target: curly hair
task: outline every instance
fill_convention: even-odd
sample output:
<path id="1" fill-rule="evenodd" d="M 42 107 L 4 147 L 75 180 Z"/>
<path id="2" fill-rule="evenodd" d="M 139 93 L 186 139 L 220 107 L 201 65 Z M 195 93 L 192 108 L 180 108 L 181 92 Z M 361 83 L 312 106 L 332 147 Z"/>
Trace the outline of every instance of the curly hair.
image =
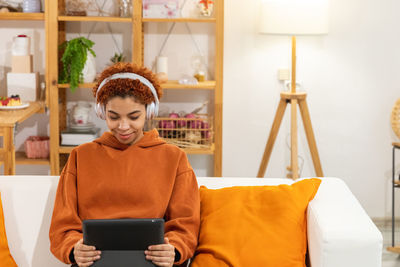
<path id="1" fill-rule="evenodd" d="M 136 100 L 145 105 L 155 101 L 154 96 L 149 88 L 138 80 L 124 79 L 121 78 L 108 81 L 101 89 L 98 93 L 96 101 L 98 103 L 106 104 L 108 100 L 116 96 L 124 97 L 129 96 L 133 96 Z M 145 67 L 142 67 L 132 63 L 122 62 L 117 63 L 104 69 L 101 74 L 96 84 L 92 89 L 93 95 L 96 99 L 96 93 L 98 88 L 102 81 L 113 74 L 127 72 L 134 73 L 144 77 L 151 82 L 156 90 L 159 100 L 162 96 L 162 89 L 158 80 L 155 74 Z"/>

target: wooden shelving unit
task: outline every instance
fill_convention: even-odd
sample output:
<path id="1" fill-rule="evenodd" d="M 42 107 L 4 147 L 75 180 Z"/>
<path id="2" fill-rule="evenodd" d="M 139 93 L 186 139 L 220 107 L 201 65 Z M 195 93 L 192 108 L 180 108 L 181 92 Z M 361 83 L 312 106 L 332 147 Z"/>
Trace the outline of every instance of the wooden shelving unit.
<path id="1" fill-rule="evenodd" d="M 44 21 L 45 19 L 45 14 L 43 13 L 30 13 L 14 12 L 11 12 L 7 13 L 0 13 L 0 20 L 29 20 Z"/>
<path id="2" fill-rule="evenodd" d="M 173 19 L 151 18 L 142 18 L 142 0 L 133 0 L 133 18 L 106 17 L 94 17 L 64 16 L 58 14 L 65 14 L 64 5 L 64 0 L 47 0 L 46 8 L 47 12 L 46 20 L 47 24 L 46 30 L 47 36 L 48 51 L 49 55 L 47 64 L 50 66 L 58 66 L 58 45 L 65 41 L 65 24 L 71 22 L 91 22 L 132 23 L 132 62 L 143 66 L 144 51 L 145 47 L 144 42 L 144 23 L 210 23 L 215 25 L 215 66 L 214 81 L 205 81 L 195 85 L 184 85 L 180 84 L 176 81 L 172 81 L 162 84 L 163 89 L 180 90 L 206 90 L 214 92 L 214 128 L 214 143 L 210 149 L 199 149 L 185 150 L 187 154 L 214 155 L 214 176 L 222 176 L 222 110 L 223 66 L 223 38 L 224 0 L 216 0 L 215 5 L 215 16 L 211 18 L 177 18 Z M 59 137 L 60 131 L 66 127 L 66 91 L 70 86 L 67 84 L 58 84 L 58 67 L 48 68 L 48 82 L 50 89 L 50 99 L 51 151 L 51 172 L 54 176 L 60 173 L 60 155 L 71 153 L 73 147 L 65 146 L 60 146 Z M 87 84 L 80 84 L 78 88 L 89 89 L 93 88 L 94 84 L 91 83 Z"/>

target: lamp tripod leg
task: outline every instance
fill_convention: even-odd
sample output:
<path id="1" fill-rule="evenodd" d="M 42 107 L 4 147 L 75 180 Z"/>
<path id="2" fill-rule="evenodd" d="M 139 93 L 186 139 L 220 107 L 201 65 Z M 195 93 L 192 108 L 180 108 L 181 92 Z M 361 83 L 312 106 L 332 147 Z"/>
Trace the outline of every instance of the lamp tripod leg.
<path id="1" fill-rule="evenodd" d="M 298 168 L 298 146 L 297 125 L 297 99 L 292 99 L 291 102 L 291 171 L 292 173 L 291 178 L 294 180 L 298 178 L 299 177 Z"/>
<path id="2" fill-rule="evenodd" d="M 309 112 L 307 104 L 305 99 L 301 99 L 300 101 L 299 99 L 299 105 L 302 118 L 306 135 L 310 151 L 312 158 L 315 171 L 317 176 L 320 177 L 324 177 L 323 173 L 319 155 L 312 126 Z"/>
<path id="3" fill-rule="evenodd" d="M 257 177 L 260 178 L 264 177 L 267 166 L 271 155 L 274 144 L 282 121 L 287 104 L 287 102 L 285 99 L 281 98 L 275 115 L 274 121 L 272 125 L 266 146 L 264 152 L 263 156 L 258 172 Z"/>

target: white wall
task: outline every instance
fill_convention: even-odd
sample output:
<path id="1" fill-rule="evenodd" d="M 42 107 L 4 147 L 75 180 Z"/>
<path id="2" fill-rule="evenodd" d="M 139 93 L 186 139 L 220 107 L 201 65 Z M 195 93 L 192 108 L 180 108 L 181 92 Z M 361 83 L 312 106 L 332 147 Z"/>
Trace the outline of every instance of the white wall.
<path id="1" fill-rule="evenodd" d="M 370 0 L 332 0 L 330 33 L 323 37 L 298 37 L 298 81 L 302 82 L 308 94 L 308 103 L 325 176 L 334 176 L 343 178 L 372 218 L 390 216 L 391 143 L 395 138 L 390 126 L 390 113 L 395 100 L 400 97 L 397 78 L 400 67 L 400 55 L 398 51 L 400 36 L 397 11 L 400 7 L 400 3 L 395 0 L 374 1 Z M 259 0 L 245 1 L 225 0 L 224 103 L 223 146 L 223 176 L 256 176 L 279 99 L 279 94 L 283 87 L 277 79 L 277 69 L 290 67 L 290 37 L 261 35 L 257 31 L 257 19 Z M 265 177 L 286 177 L 286 168 L 289 164 L 290 151 L 286 144 L 289 132 L 289 113 L 287 112 L 281 127 Z M 196 54 L 193 44 L 182 34 L 186 31 L 182 26 L 176 29 L 174 38 L 170 39 L 165 52 L 171 58 L 179 58 L 180 66 L 170 65 L 174 79 L 190 67 L 190 57 Z M 150 65 L 161 44 L 166 27 L 154 25 L 146 29 L 149 35 L 145 41 L 149 52 L 146 56 L 146 64 Z M 299 154 L 305 161 L 301 176 L 314 176 L 314 171 L 302 125 L 299 122 Z M 17 23 L 18 27 L 0 21 L 0 65 L 10 66 L 9 60 L 5 60 L 4 50 L 8 42 L 3 34 L 11 27 L 22 29 L 26 24 Z M 212 48 L 212 30 L 192 26 L 196 38 L 204 52 Z M 191 161 L 198 175 L 208 175 L 212 169 L 210 156 L 191 156 Z M 206 98 L 202 93 L 197 92 L 192 95 L 181 97 L 175 104 L 190 101 L 185 105 L 176 107 L 190 109 Z M 38 122 L 27 122 L 20 126 L 21 131 L 34 133 L 43 128 L 40 115 L 35 115 L 40 117 Z M 127 29 L 116 26 L 120 41 L 125 48 L 131 44 L 124 40 Z M 44 172 L 36 167 L 18 166 L 17 172 Z M 96 43 L 109 48 L 111 55 L 115 49 L 109 38 L 104 37 L 103 41 Z M 193 47 L 182 59 L 181 47 Z M 176 99 L 176 92 L 171 91 L 167 93 L 166 99 Z M 17 146 L 25 139 L 25 134 L 17 134 Z M 85 98 L 90 99 L 90 92 L 81 92 Z M 78 96 L 69 95 L 69 100 L 75 100 Z M 212 53 L 206 57 L 212 61 Z M 104 62 L 108 56 L 102 55 Z M 99 29 L 99 33 L 108 31 Z"/>
<path id="2" fill-rule="evenodd" d="M 400 7 L 400 2 L 393 0 L 376 1 L 370 0 L 331 0 L 331 28 L 329 34 L 323 37 L 297 37 L 298 81 L 302 82 L 308 95 L 308 103 L 323 169 L 325 176 L 334 176 L 343 178 L 372 218 L 390 216 L 391 208 L 390 196 L 391 164 L 391 142 L 396 139 L 390 127 L 390 113 L 396 99 L 400 97 L 400 88 L 396 80 L 400 66 L 400 56 L 398 49 L 400 38 L 400 31 L 397 11 Z M 257 17 L 259 1 L 254 0 L 244 3 L 240 1 L 228 1 L 225 6 L 225 48 L 224 97 L 223 176 L 256 176 L 279 99 L 279 92 L 283 89 L 282 85 L 277 79 L 277 70 L 282 67 L 290 69 L 290 37 L 263 35 L 257 33 Z M 290 113 L 286 112 L 265 177 L 279 177 L 287 175 L 285 169 L 290 163 L 290 151 L 286 145 L 286 139 L 289 133 Z M 299 123 L 299 153 L 305 160 L 302 176 L 311 176 L 315 175 L 302 125 Z M 396 166 L 400 169 L 400 160 Z"/>

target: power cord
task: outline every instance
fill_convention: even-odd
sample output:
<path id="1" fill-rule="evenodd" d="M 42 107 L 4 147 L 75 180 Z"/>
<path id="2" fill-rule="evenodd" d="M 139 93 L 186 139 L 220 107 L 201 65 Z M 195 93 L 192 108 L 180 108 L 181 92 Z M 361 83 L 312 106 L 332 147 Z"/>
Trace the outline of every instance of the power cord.
<path id="1" fill-rule="evenodd" d="M 301 177 L 301 176 L 303 169 L 305 161 L 304 158 L 300 155 L 298 155 L 298 159 L 302 162 L 301 163 L 299 167 L 299 177 Z M 290 139 L 290 134 L 291 133 L 287 134 L 286 139 L 286 144 L 289 150 L 290 151 L 291 151 L 291 147 L 290 143 L 288 139 Z M 290 168 L 290 172 L 292 171 Z"/>

